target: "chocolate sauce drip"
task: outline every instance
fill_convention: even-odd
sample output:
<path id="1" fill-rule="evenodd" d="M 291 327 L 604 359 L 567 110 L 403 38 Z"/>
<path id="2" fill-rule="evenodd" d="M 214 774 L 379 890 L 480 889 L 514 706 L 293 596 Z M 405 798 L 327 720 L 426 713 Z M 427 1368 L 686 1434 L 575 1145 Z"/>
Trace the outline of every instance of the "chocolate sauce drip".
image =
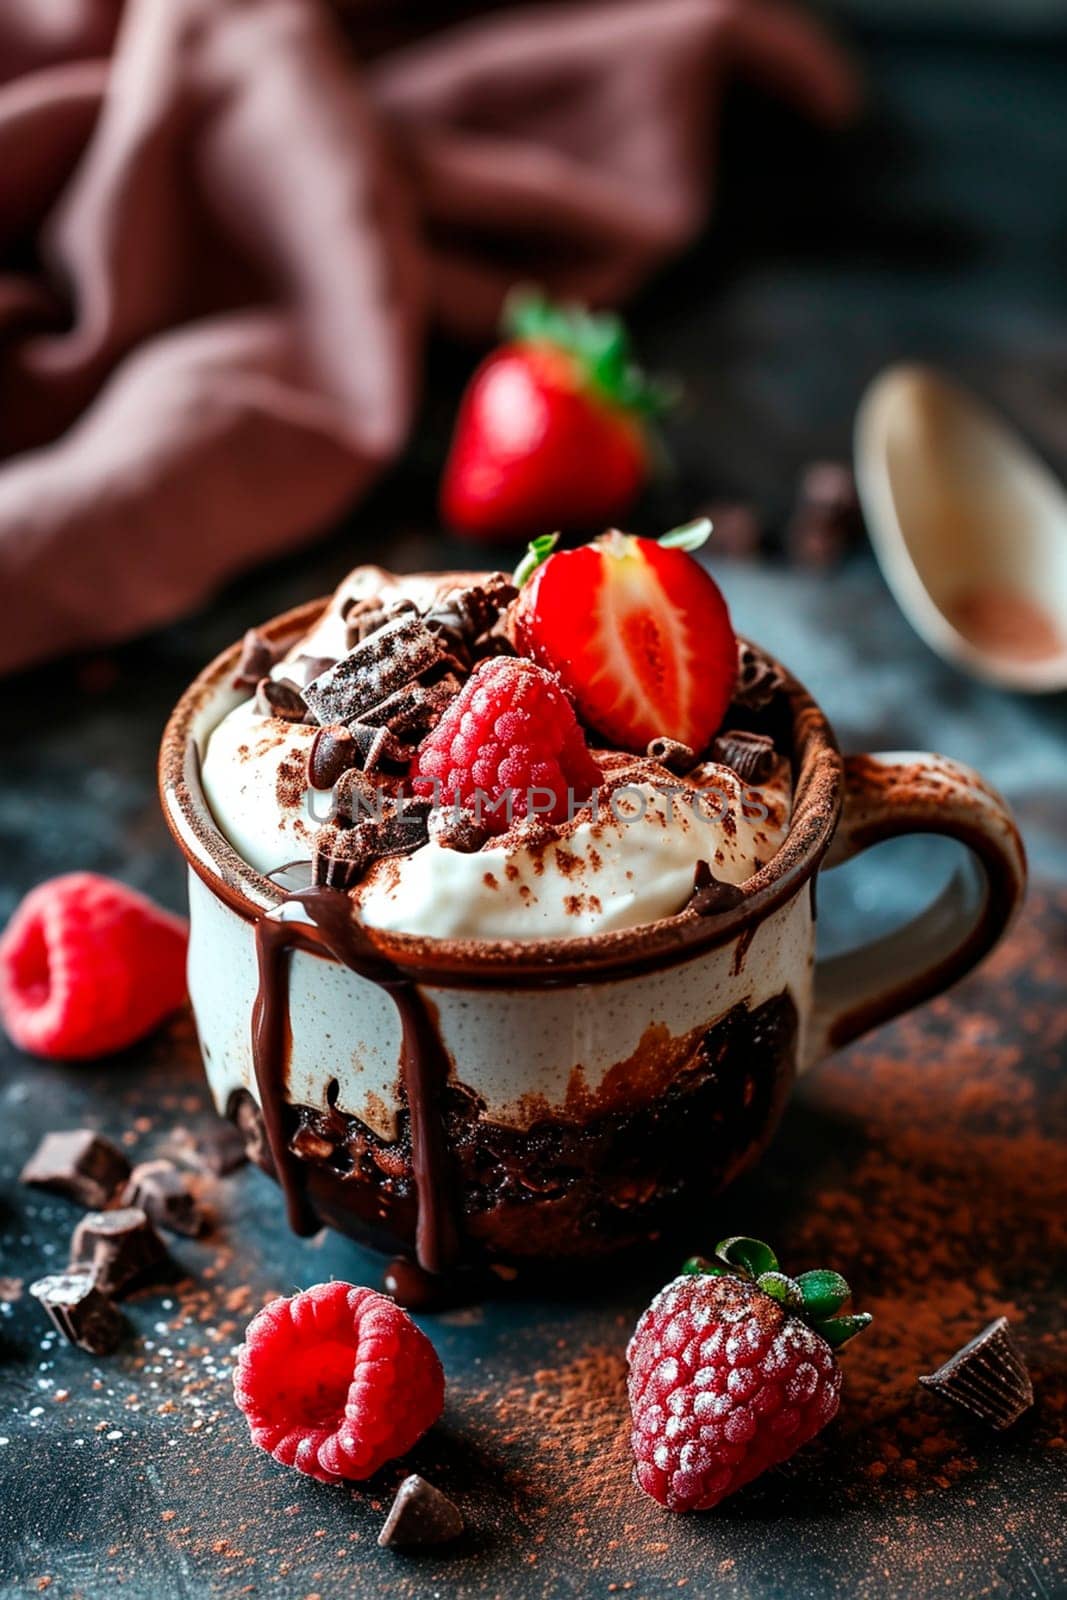
<path id="1" fill-rule="evenodd" d="M 443 1273 L 459 1258 L 460 1240 L 452 1203 L 451 1186 L 440 1099 L 450 1068 L 435 1020 L 410 977 L 383 957 L 353 917 L 347 895 L 319 887 L 294 892 L 285 898 L 302 906 L 308 921 L 289 921 L 260 916 L 255 929 L 259 982 L 252 1022 L 253 1055 L 260 1104 L 272 1158 L 285 1199 L 290 1226 L 299 1236 L 315 1232 L 319 1223 L 304 1186 L 302 1163 L 289 1146 L 285 1128 L 285 1091 L 291 1043 L 288 1000 L 288 968 L 292 951 L 327 952 L 352 971 L 387 991 L 396 1005 L 402 1028 L 401 1066 L 410 1119 L 412 1169 L 417 1198 L 416 1255 L 420 1267 L 433 1274 Z"/>

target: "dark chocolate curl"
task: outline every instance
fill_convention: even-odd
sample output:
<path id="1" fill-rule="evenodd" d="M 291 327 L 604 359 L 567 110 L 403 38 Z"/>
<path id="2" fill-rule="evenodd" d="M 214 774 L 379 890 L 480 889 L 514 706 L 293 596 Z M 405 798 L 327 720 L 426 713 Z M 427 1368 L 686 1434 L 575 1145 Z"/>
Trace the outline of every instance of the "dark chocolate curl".
<path id="1" fill-rule="evenodd" d="M 265 676 L 258 684 L 255 697 L 255 710 L 261 715 L 275 717 L 294 722 L 305 722 L 307 714 L 307 707 L 301 691 L 291 679 L 273 679 Z"/>
<path id="2" fill-rule="evenodd" d="M 272 668 L 279 657 L 279 653 L 266 637 L 253 627 L 246 631 L 243 639 L 241 653 L 233 681 L 234 688 L 255 688 L 262 678 L 269 676 Z"/>
<path id="3" fill-rule="evenodd" d="M 690 746 L 666 736 L 660 736 L 650 741 L 646 749 L 647 756 L 677 775 L 683 775 L 690 771 L 696 762 L 696 754 Z"/>
<path id="4" fill-rule="evenodd" d="M 702 916 L 716 915 L 732 909 L 744 899 L 744 893 L 740 887 L 715 878 L 708 863 L 702 860 L 697 863 L 694 878 L 694 889 L 686 908 Z"/>

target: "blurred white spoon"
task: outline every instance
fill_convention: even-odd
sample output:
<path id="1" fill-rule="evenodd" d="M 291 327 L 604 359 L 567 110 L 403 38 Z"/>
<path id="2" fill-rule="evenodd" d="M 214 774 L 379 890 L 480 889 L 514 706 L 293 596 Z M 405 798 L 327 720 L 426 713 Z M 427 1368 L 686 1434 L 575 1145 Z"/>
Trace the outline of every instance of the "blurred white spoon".
<path id="1" fill-rule="evenodd" d="M 903 364 L 880 375 L 866 392 L 858 411 L 854 443 L 856 479 L 869 534 L 884 576 L 907 618 L 935 651 L 987 681 L 1015 690 L 1050 692 L 1067 687 L 1067 496 L 1061 483 L 1012 429 L 935 369 Z"/>

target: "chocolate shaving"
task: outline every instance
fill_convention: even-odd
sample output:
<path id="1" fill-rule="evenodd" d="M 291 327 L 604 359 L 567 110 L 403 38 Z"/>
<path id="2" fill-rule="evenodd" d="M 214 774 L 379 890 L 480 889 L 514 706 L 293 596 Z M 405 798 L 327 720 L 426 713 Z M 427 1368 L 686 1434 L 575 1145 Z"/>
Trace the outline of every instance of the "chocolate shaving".
<path id="1" fill-rule="evenodd" d="M 344 773 L 354 768 L 371 775 L 384 762 L 393 767 L 406 767 L 415 753 L 415 744 L 402 742 L 388 728 L 359 723 L 348 729 L 342 724 L 328 724 L 317 731 L 308 754 L 307 771 L 309 786 L 322 791 L 332 789 Z"/>
<path id="2" fill-rule="evenodd" d="M 742 782 L 761 784 L 770 777 L 777 759 L 773 740 L 767 735 L 741 729 L 725 731 L 716 737 L 711 746 L 711 759 L 733 770 Z"/>
<path id="3" fill-rule="evenodd" d="M 300 688 L 290 679 L 274 679 L 265 676 L 257 685 L 254 706 L 258 714 L 294 722 L 305 722 L 307 714 L 307 707 Z"/>
<path id="4" fill-rule="evenodd" d="M 261 679 L 268 676 L 281 653 L 256 628 L 250 628 L 245 632 L 238 664 L 232 683 L 235 688 L 255 689 Z"/>
<path id="5" fill-rule="evenodd" d="M 110 1211 L 89 1213 L 76 1227 L 71 1244 L 71 1268 L 90 1268 L 99 1291 L 113 1297 L 135 1284 L 158 1280 L 170 1264 L 166 1247 L 144 1211 L 136 1206 Z"/>
<path id="6" fill-rule="evenodd" d="M 450 648 L 463 663 L 468 664 L 476 652 L 479 640 L 493 629 L 506 609 L 517 596 L 518 590 L 506 573 L 498 572 L 489 576 L 484 583 L 450 590 L 426 612 L 424 619 L 428 627 L 444 636 Z"/>
<path id="7" fill-rule="evenodd" d="M 341 616 L 346 625 L 346 644 L 349 651 L 379 629 L 387 621 L 403 615 L 418 612 L 414 602 L 404 599 L 387 606 L 377 595 L 360 599 L 352 598 L 343 603 Z"/>
<path id="8" fill-rule="evenodd" d="M 1007 1317 L 1001 1316 L 987 1326 L 932 1374 L 919 1377 L 919 1383 L 973 1413 L 997 1430 L 1006 1429 L 1034 1403 L 1032 1382 L 1024 1360 L 1016 1344 Z"/>
<path id="9" fill-rule="evenodd" d="M 124 1324 L 121 1314 L 97 1286 L 91 1269 L 81 1269 L 47 1276 L 30 1285 L 30 1292 L 40 1303 L 59 1332 L 71 1343 L 95 1355 L 107 1355 L 115 1349 L 122 1335 Z"/>
<path id="10" fill-rule="evenodd" d="M 375 819 L 385 804 L 385 796 L 365 773 L 355 768 L 345 771 L 333 787 L 335 820 L 352 825 L 366 818 Z"/>
<path id="11" fill-rule="evenodd" d="M 646 749 L 647 758 L 655 761 L 677 775 L 683 775 L 689 772 L 696 763 L 696 753 L 686 744 L 665 736 L 658 736 L 650 741 Z"/>
<path id="12" fill-rule="evenodd" d="M 734 703 L 754 711 L 765 708 L 784 685 L 784 677 L 780 670 L 760 651 L 748 644 L 739 642 L 739 659 L 737 684 L 734 695 Z"/>
<path id="13" fill-rule="evenodd" d="M 346 890 L 352 888 L 360 879 L 373 861 L 397 854 L 405 854 L 428 841 L 427 823 L 430 807 L 430 801 L 408 796 L 396 797 L 380 794 L 377 815 L 363 818 L 349 827 L 336 822 L 325 824 L 316 832 L 312 868 L 313 882 L 317 885 Z"/>
<path id="14" fill-rule="evenodd" d="M 454 673 L 450 672 L 431 684 L 411 682 L 365 713 L 363 725 L 384 728 L 400 739 L 407 735 L 412 739 L 420 738 L 434 727 L 460 690 L 461 683 Z"/>
<path id="15" fill-rule="evenodd" d="M 450 805 L 439 805 L 431 811 L 428 820 L 428 835 L 430 840 L 442 847 L 465 853 L 473 853 L 480 849 L 490 836 L 490 829 L 471 811 L 462 806 Z"/>
<path id="16" fill-rule="evenodd" d="M 715 878 L 707 861 L 701 860 L 696 865 L 693 892 L 686 908 L 701 916 L 716 915 L 732 909 L 744 899 L 744 893 L 740 887 Z"/>
<path id="17" fill-rule="evenodd" d="M 92 1209 L 103 1209 L 129 1174 L 130 1168 L 127 1158 L 111 1141 L 88 1129 L 47 1133 L 19 1176 L 22 1183 L 62 1195 Z"/>
<path id="18" fill-rule="evenodd" d="M 451 1499 L 419 1475 L 413 1473 L 402 1482 L 378 1538 L 378 1546 L 385 1547 L 438 1544 L 457 1539 L 465 1529 L 461 1511 Z"/>
<path id="19" fill-rule="evenodd" d="M 319 723 L 383 722 L 383 718 L 371 719 L 368 714 L 388 698 L 450 660 L 445 640 L 428 629 L 419 616 L 405 614 L 383 624 L 327 671 L 311 681 L 304 690 L 304 698 Z"/>
<path id="20" fill-rule="evenodd" d="M 123 1205 L 141 1208 L 156 1226 L 192 1237 L 197 1236 L 203 1229 L 206 1218 L 204 1211 L 196 1197 L 189 1189 L 185 1178 L 169 1161 L 155 1160 L 135 1166 L 123 1194 Z"/>

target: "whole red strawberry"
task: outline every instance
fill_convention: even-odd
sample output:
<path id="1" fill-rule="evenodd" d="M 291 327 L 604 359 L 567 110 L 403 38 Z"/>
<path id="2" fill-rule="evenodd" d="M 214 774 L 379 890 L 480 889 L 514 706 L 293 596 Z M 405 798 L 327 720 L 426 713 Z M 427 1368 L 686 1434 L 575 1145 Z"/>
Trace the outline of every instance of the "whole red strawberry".
<path id="1" fill-rule="evenodd" d="M 834 1271 L 812 1271 L 793 1279 L 780 1272 L 774 1253 L 760 1241 L 736 1236 L 719 1243 L 714 1264 L 696 1257 L 660 1292 L 640 1318 L 627 1350 L 635 1480 L 646 1493 L 672 1511 L 706 1510 L 792 1454 L 825 1426 L 837 1412 L 842 1377 L 833 1350 L 870 1323 L 869 1315 L 836 1315 L 850 1295 L 846 1281 Z"/>
<path id="2" fill-rule="evenodd" d="M 625 514 L 650 473 L 649 415 L 662 408 L 667 399 L 634 367 L 624 326 L 615 316 L 548 304 L 539 296 L 527 294 L 512 300 L 504 320 L 510 338 L 478 367 L 463 398 L 441 487 L 441 516 L 455 531 L 477 538 L 531 537 L 554 528 L 603 526 Z"/>
<path id="3" fill-rule="evenodd" d="M 539 538 L 515 576 L 522 583 L 511 626 L 517 648 L 557 674 L 584 720 L 606 738 L 639 754 L 659 735 L 678 740 L 699 753 L 717 730 L 736 687 L 737 645 L 726 604 L 715 582 L 690 553 L 706 540 L 712 525 L 704 518 L 653 541 L 612 531 L 581 548 L 547 554 L 551 541 Z"/>

